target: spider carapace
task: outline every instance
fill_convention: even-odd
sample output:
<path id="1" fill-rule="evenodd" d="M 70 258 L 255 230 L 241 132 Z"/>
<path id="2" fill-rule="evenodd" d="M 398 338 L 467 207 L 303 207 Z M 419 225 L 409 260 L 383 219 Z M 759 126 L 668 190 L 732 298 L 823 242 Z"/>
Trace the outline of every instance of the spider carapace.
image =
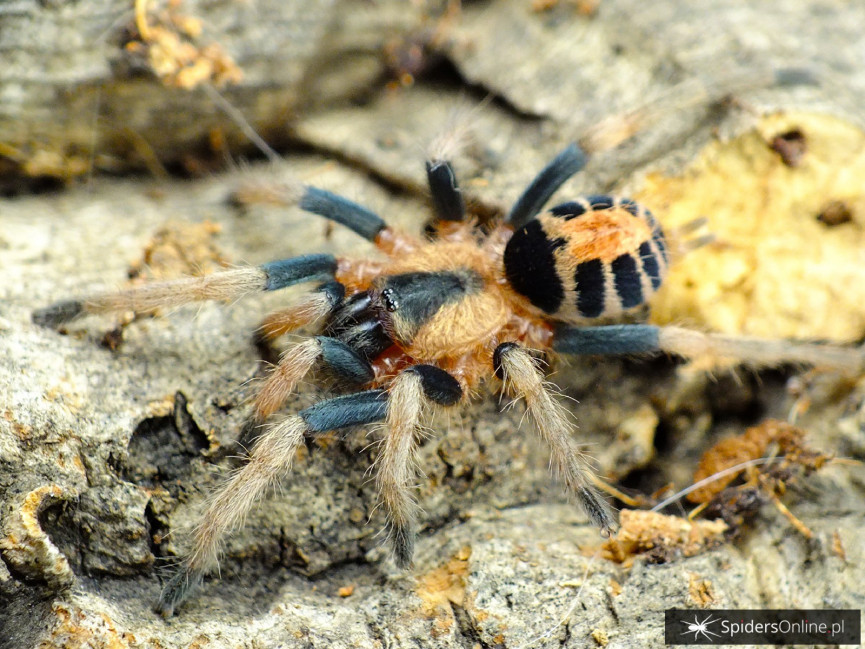
<path id="1" fill-rule="evenodd" d="M 318 334 L 289 346 L 256 391 L 247 428 L 257 435 L 247 463 L 215 493 L 193 534 L 192 546 L 177 574 L 168 583 L 156 608 L 168 616 L 217 561 L 224 537 L 239 525 L 263 493 L 286 473 L 302 441 L 342 428 L 385 421 L 385 429 L 375 462 L 375 476 L 395 559 L 400 568 L 411 565 L 415 537 L 414 460 L 424 416 L 430 406 L 451 406 L 470 399 L 484 382 L 523 400 L 539 434 L 551 449 L 551 467 L 605 535 L 616 526 L 612 511 L 595 487 L 589 465 L 576 441 L 570 414 L 552 392 L 536 359 L 536 353 L 595 354 L 672 353 L 688 357 L 705 355 L 746 360 L 753 365 L 795 362 L 834 366 L 858 373 L 862 368 L 861 354 L 837 347 L 712 335 L 679 328 L 638 324 L 598 326 L 594 321 L 634 309 L 646 303 L 661 284 L 669 262 L 668 246 L 659 224 L 646 209 L 626 199 L 594 195 L 541 211 L 554 192 L 586 163 L 584 153 L 571 144 L 537 175 L 502 221 L 481 230 L 468 218 L 461 190 L 446 155 L 427 161 L 427 174 L 434 210 L 431 240 L 412 237 L 387 226 L 378 215 L 333 193 L 300 184 L 282 190 L 284 201 L 342 224 L 376 245 L 385 259 L 339 259 L 327 254 L 311 254 L 205 276 L 145 285 L 124 291 L 59 302 L 34 312 L 35 323 L 54 327 L 79 316 L 120 310 L 144 312 L 204 300 L 234 300 L 252 292 L 277 290 L 300 282 L 320 282 L 291 306 L 267 316 L 256 334 L 261 343 L 304 327 Z M 348 392 L 279 419 L 274 416 L 300 381 L 317 366 L 336 376 Z"/>

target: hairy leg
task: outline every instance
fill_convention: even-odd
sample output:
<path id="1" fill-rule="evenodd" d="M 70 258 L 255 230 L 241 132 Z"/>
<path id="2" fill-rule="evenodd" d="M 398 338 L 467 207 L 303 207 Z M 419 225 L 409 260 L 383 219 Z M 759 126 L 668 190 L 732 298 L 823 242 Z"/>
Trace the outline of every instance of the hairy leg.
<path id="1" fill-rule="evenodd" d="M 298 382 L 303 379 L 316 364 L 320 362 L 335 373 L 339 378 L 358 386 L 369 383 L 375 377 L 371 365 L 348 345 L 334 338 L 319 336 L 301 342 L 289 348 L 283 353 L 278 364 L 263 382 L 254 400 L 253 407 L 253 421 L 259 424 L 265 421 L 270 415 L 279 410 L 296 387 Z"/>
<path id="2" fill-rule="evenodd" d="M 596 327 L 561 326 L 556 331 L 553 346 L 555 351 L 570 354 L 625 354 L 666 352 L 689 358 L 698 358 L 713 361 L 732 361 L 755 368 L 778 366 L 786 363 L 803 364 L 836 369 L 854 374 L 861 374 L 865 368 L 865 351 L 861 348 L 795 341 L 767 339 L 710 334 L 673 326 L 662 327 L 651 325 L 613 325 Z"/>
<path id="3" fill-rule="evenodd" d="M 268 315 L 263 321 L 256 332 L 255 339 L 258 344 L 267 344 L 285 334 L 315 323 L 331 313 L 336 306 L 341 302 L 345 294 L 345 287 L 336 281 L 330 281 L 318 287 L 318 289 L 302 297 L 296 304 Z"/>
<path id="4" fill-rule="evenodd" d="M 192 548 L 179 571 L 167 583 L 156 606 L 156 611 L 168 618 L 201 581 L 204 574 L 216 565 L 225 537 L 242 524 L 251 508 L 290 468 L 297 449 L 306 437 L 349 426 L 363 425 L 384 419 L 387 412 L 386 393 L 382 390 L 371 390 L 323 401 L 270 427 L 258 438 L 247 462 L 211 499 L 201 521 L 194 530 Z"/>
<path id="5" fill-rule="evenodd" d="M 554 396 L 545 382 L 543 373 L 536 365 L 529 352 L 514 343 L 502 343 L 495 351 L 494 364 L 497 375 L 513 395 L 524 399 L 529 413 L 534 421 L 541 436 L 551 448 L 552 455 L 551 463 L 554 470 L 561 478 L 570 493 L 577 497 L 593 524 L 597 525 L 605 536 L 611 535 L 616 525 L 611 509 L 595 488 L 592 479 L 592 471 L 587 458 L 573 439 L 573 427 L 567 410 Z"/>
<path id="6" fill-rule="evenodd" d="M 320 254 L 297 257 L 268 263 L 255 267 L 242 268 L 214 273 L 201 277 L 192 277 L 163 282 L 157 282 L 122 291 L 104 293 L 78 299 L 60 301 L 33 312 L 33 321 L 41 326 L 55 327 L 81 316 L 122 311 L 151 312 L 157 309 L 175 307 L 208 300 L 234 300 L 253 293 L 277 290 L 297 283 L 332 278 L 336 270 L 336 260 L 332 255 Z"/>
<path id="7" fill-rule="evenodd" d="M 416 506 L 412 493 L 413 482 L 416 471 L 416 451 L 421 417 L 425 409 L 432 403 L 449 406 L 458 402 L 462 395 L 462 391 L 457 380 L 441 369 L 427 365 L 418 365 L 405 370 L 394 380 L 389 390 L 387 423 L 388 428 L 376 466 L 376 479 L 382 506 L 387 516 L 388 526 L 388 536 L 397 566 L 404 569 L 411 566 L 415 539 Z"/>

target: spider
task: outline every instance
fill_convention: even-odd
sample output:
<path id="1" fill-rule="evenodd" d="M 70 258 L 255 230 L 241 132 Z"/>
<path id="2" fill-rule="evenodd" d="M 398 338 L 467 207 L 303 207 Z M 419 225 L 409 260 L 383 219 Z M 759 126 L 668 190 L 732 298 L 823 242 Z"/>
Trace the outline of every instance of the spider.
<path id="1" fill-rule="evenodd" d="M 573 143 L 562 151 L 533 179 L 504 218 L 482 229 L 470 218 L 451 162 L 445 152 L 428 155 L 426 171 L 434 209 L 430 238 L 422 239 L 395 230 L 369 209 L 320 188 L 298 184 L 283 188 L 284 201 L 341 224 L 376 245 L 384 260 L 337 258 L 328 254 L 313 254 L 84 298 L 61 301 L 33 312 L 34 322 L 52 328 L 81 316 L 121 310 L 143 312 L 205 300 L 233 300 L 256 292 L 277 290 L 299 283 L 320 282 L 293 305 L 267 316 L 256 335 L 267 343 L 299 328 L 314 329 L 318 333 L 287 348 L 253 397 L 249 428 L 258 434 L 245 465 L 214 495 L 194 532 L 191 551 L 163 591 L 156 610 L 168 617 L 216 563 L 224 538 L 243 521 L 250 507 L 287 472 L 300 444 L 335 430 L 385 421 L 386 429 L 374 471 L 381 506 L 387 515 L 387 534 L 396 564 L 404 569 L 412 565 L 417 509 L 412 492 L 415 454 L 426 410 L 468 402 L 485 382 L 522 401 L 541 438 L 551 447 L 551 467 L 604 536 L 614 532 L 617 518 L 597 489 L 589 464 L 576 441 L 570 415 L 548 385 L 538 354 L 611 355 L 653 353 L 744 359 L 755 365 L 797 362 L 860 370 L 862 358 L 846 349 L 812 344 L 727 337 L 674 327 L 643 324 L 598 324 L 643 307 L 662 284 L 674 248 L 649 210 L 628 199 L 602 195 L 588 196 L 542 211 L 546 203 L 565 181 L 584 167 L 588 155 Z M 351 389 L 277 421 L 272 420 L 300 381 L 315 368 L 323 368 Z"/>

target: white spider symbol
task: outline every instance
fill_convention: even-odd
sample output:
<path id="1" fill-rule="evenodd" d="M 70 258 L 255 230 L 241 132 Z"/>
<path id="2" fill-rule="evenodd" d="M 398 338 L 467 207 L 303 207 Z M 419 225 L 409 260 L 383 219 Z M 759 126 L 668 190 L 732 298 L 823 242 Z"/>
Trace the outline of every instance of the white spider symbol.
<path id="1" fill-rule="evenodd" d="M 708 625 L 720 621 L 716 619 L 713 620 L 711 614 L 702 621 L 698 621 L 696 614 L 693 623 L 687 622 L 683 620 L 682 623 L 688 626 L 687 630 L 682 632 L 683 635 L 689 633 L 694 633 L 694 640 L 698 639 L 700 634 L 702 633 L 708 641 L 710 635 L 720 638 L 720 634 L 714 633 L 708 629 Z"/>

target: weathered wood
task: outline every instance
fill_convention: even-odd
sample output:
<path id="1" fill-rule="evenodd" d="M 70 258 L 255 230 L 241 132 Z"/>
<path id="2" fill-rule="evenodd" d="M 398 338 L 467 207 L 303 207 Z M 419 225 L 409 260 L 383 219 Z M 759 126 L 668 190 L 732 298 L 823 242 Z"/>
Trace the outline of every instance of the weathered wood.
<path id="1" fill-rule="evenodd" d="M 822 155 L 823 131 L 805 129 L 811 146 L 800 167 L 745 181 L 737 174 L 763 172 L 769 132 L 751 130 L 762 112 L 830 113 L 858 135 L 865 98 L 863 12 L 855 3 L 747 2 L 697 3 L 602 0 L 596 14 L 581 15 L 565 0 L 542 12 L 519 0 L 466 3 L 459 19 L 445 18 L 442 8 L 402 2 L 245 3 L 184 1 L 181 10 L 200 19 L 245 73 L 243 83 L 225 94 L 266 137 L 289 122 L 290 137 L 312 149 L 282 165 L 262 165 L 193 182 L 101 178 L 61 194 L 3 199 L 0 211 L 0 648 L 111 645 L 134 647 L 239 646 L 536 647 L 654 646 L 660 643 L 665 607 L 858 607 L 864 597 L 862 467 L 838 464 L 820 472 L 786 502 L 815 535 L 807 541 L 770 505 L 740 539 L 695 557 L 656 565 L 639 558 L 630 569 L 591 556 L 601 540 L 547 478 L 546 453 L 519 424 L 522 416 L 487 397 L 474 409 L 440 421 L 421 451 L 419 493 L 425 525 L 413 574 L 396 572 L 376 535 L 382 522 L 368 472 L 376 451 L 363 431 L 298 459 L 293 473 L 229 541 L 221 573 L 169 623 L 152 613 L 164 565 L 170 563 L 206 496 L 229 470 L 258 358 L 248 331 L 286 296 L 188 309 L 126 326 L 119 351 L 109 351 L 111 318 L 83 320 L 63 335 L 32 325 L 31 310 L 63 297 L 124 284 L 167 221 L 210 221 L 189 271 L 221 263 L 258 263 L 303 252 L 370 253 L 368 243 L 297 210 L 235 209 L 226 199 L 241 181 L 295 176 L 368 205 L 393 223 L 419 233 L 428 213 L 423 178 L 423 150 L 457 104 L 474 108 L 474 141 L 455 161 L 467 197 L 486 216 L 507 208 L 542 164 L 601 118 L 660 97 L 662 109 L 624 145 L 600 154 L 561 193 L 638 190 L 663 220 L 678 213 L 674 201 L 703 176 L 686 165 L 708 153 L 739 162 L 729 180 L 729 203 L 747 203 L 737 192 L 749 186 L 757 206 L 774 205 L 773 192 L 821 193 L 809 170 L 834 159 L 828 177 L 860 172 L 855 151 L 847 163 Z M 117 75 L 115 34 L 134 19 L 131 6 L 92 2 L 9 2 L 0 6 L 0 92 L 0 143 L 107 163 L 139 135 L 163 164 L 218 128 L 232 130 L 209 96 Z M 708 441 L 740 432 L 751 417 L 796 415 L 816 447 L 862 460 L 863 388 L 829 375 L 705 376 L 670 363 L 585 360 L 558 367 L 553 379 L 573 400 L 581 436 L 607 473 L 630 476 L 636 491 L 649 492 L 670 480 L 684 487 Z M 853 210 L 850 222 L 820 231 L 807 196 L 793 203 L 777 245 L 804 233 L 824 257 L 781 245 L 770 246 L 780 268 L 818 268 L 831 279 L 832 243 L 860 237 L 865 204 L 861 191 L 844 196 Z M 419 28 L 453 64 L 409 87 L 381 84 L 381 45 Z M 805 67 L 821 84 L 771 87 L 763 83 L 773 69 Z M 712 108 L 680 101 L 683 84 L 717 100 Z M 732 231 L 745 229 L 760 211 L 728 215 Z M 304 407 L 321 396 L 310 388 L 287 407 Z M 690 218 L 716 213 L 689 197 Z M 850 313 L 822 294 L 834 314 L 856 324 Z M 178 262 L 169 246 L 150 265 Z M 730 150 L 712 142 L 746 133 Z M 130 134 L 118 150 L 110 143 L 126 125 Z M 848 268 L 842 291 L 862 285 Z M 369 100 L 357 106 L 343 100 L 359 93 Z"/>

